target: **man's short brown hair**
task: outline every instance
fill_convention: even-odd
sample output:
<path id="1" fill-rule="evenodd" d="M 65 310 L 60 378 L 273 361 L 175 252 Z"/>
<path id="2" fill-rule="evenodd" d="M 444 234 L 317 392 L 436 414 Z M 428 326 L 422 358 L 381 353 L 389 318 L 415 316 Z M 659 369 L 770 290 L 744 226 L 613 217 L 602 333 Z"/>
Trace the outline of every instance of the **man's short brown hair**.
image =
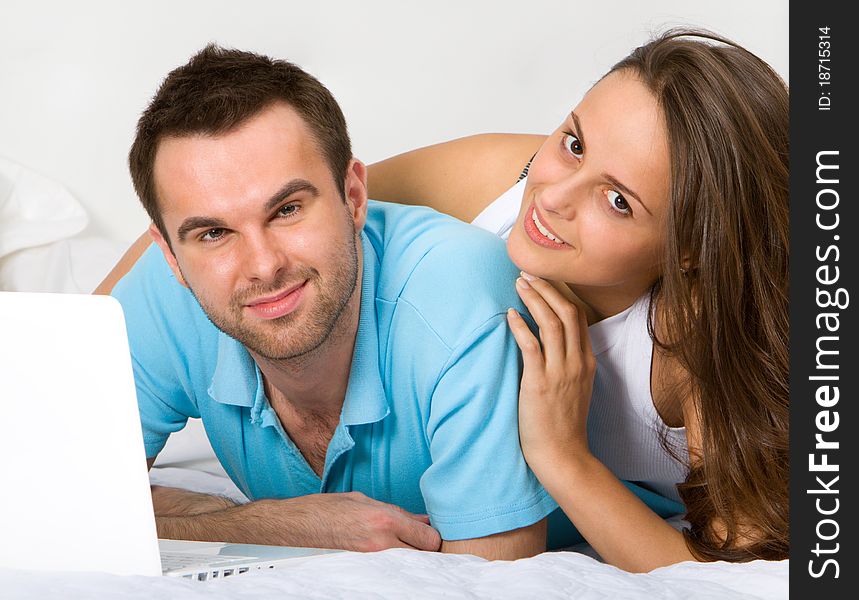
<path id="1" fill-rule="evenodd" d="M 129 154 L 129 165 L 134 187 L 151 220 L 169 243 L 158 203 L 153 174 L 155 158 L 159 143 L 164 137 L 183 137 L 198 134 L 215 135 L 227 133 L 276 102 L 284 102 L 297 111 L 309 127 L 342 194 L 344 189 L 346 172 L 352 153 L 346 123 L 340 107 L 327 88 L 316 79 L 292 63 L 249 52 L 223 48 L 210 43 L 183 65 L 170 72 L 139 119 L 135 138 Z"/>

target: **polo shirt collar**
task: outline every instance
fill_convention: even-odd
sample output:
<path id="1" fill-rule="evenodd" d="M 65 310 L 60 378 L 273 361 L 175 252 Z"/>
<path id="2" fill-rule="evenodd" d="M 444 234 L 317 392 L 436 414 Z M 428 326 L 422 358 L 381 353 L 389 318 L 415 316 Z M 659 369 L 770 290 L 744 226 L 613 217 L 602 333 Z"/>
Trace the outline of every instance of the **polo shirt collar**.
<path id="1" fill-rule="evenodd" d="M 341 414 L 341 422 L 345 425 L 358 425 L 380 421 L 390 413 L 379 368 L 379 347 L 375 297 L 380 264 L 377 253 L 364 232 L 362 232 L 363 264 L 360 308 L 358 329 L 344 404 Z M 252 421 L 262 420 L 264 425 L 269 411 L 264 410 L 269 406 L 265 393 L 261 374 L 255 362 L 242 343 L 219 331 L 218 357 L 208 394 L 214 401 L 224 404 L 251 408 Z"/>
<path id="2" fill-rule="evenodd" d="M 243 344 L 219 330 L 218 341 L 218 353 L 216 365 L 208 391 L 209 396 L 214 400 L 222 404 L 244 407 L 255 407 L 265 395 L 260 374 L 255 362 Z"/>

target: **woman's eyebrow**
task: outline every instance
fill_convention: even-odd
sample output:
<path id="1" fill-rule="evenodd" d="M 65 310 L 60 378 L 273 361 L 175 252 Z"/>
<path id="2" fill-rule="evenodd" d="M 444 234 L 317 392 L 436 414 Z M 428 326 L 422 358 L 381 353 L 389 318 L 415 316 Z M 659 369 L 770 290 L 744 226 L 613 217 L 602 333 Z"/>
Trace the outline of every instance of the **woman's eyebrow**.
<path id="1" fill-rule="evenodd" d="M 606 173 L 601 173 L 602 177 L 611 183 L 615 187 L 616 187 L 627 196 L 631 196 L 633 198 L 643 207 L 646 212 L 652 216 L 652 213 L 642 201 L 638 195 L 610 174 Z"/>
<path id="2" fill-rule="evenodd" d="M 634 192 L 628 187 L 620 182 L 616 177 L 604 172 L 600 175 L 625 194 L 626 195 L 631 197 L 637 201 L 642 206 L 646 212 L 652 216 L 652 213 L 642 201 L 639 195 Z M 585 149 L 587 148 L 581 122 L 575 111 L 571 111 L 570 115 L 574 123 L 575 129 L 580 142 Z"/>
<path id="3" fill-rule="evenodd" d="M 580 142 L 586 149 L 585 138 L 581 124 L 579 118 L 574 111 L 571 111 L 570 115 L 574 123 L 575 131 Z"/>

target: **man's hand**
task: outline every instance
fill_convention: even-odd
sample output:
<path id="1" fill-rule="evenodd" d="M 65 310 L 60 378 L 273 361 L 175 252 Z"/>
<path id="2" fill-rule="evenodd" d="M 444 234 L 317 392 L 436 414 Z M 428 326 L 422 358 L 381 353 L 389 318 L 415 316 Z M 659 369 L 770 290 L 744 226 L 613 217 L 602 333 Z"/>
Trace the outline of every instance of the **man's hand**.
<path id="1" fill-rule="evenodd" d="M 163 538 L 309 547 L 333 548 L 360 551 L 376 551 L 397 547 L 437 551 L 442 543 L 438 532 L 430 526 L 428 516 L 412 514 L 398 507 L 371 499 L 358 492 L 307 495 L 286 500 L 262 500 L 217 511 L 189 516 L 169 516 L 157 517 L 158 535 Z"/>

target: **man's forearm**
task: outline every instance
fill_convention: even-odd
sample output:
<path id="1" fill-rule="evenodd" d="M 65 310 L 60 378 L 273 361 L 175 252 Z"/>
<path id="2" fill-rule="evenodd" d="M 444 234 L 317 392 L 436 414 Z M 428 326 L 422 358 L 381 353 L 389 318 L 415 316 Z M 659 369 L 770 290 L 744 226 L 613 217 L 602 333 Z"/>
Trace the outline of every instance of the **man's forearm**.
<path id="1" fill-rule="evenodd" d="M 228 508 L 222 507 L 218 510 L 193 514 L 156 516 L 157 533 L 160 538 L 272 545 L 288 545 L 305 546 L 314 545 L 300 535 L 307 527 L 283 528 L 284 522 L 290 519 L 288 514 L 281 514 L 276 521 L 271 519 L 271 501 L 262 500 L 243 505 L 233 505 Z"/>
<path id="2" fill-rule="evenodd" d="M 158 534 L 159 538 L 207 541 L 218 541 L 240 543 L 273 544 L 284 544 L 283 535 L 272 537 L 273 532 L 266 532 L 266 523 L 270 520 L 258 513 L 264 512 L 258 504 L 250 505 L 239 505 L 226 498 L 175 488 L 160 486 L 152 486 L 151 490 Z"/>
<path id="3" fill-rule="evenodd" d="M 428 524 L 425 516 L 411 514 L 395 506 L 373 500 L 357 492 L 345 493 L 315 494 L 287 499 L 269 499 L 193 515 L 164 515 L 156 517 L 158 534 L 161 538 L 308 547 L 335 548 L 363 551 L 372 551 L 395 547 L 411 547 L 431 551 L 438 550 L 440 542 L 439 534 Z"/>
<path id="4" fill-rule="evenodd" d="M 188 516 L 218 511 L 236 506 L 236 503 L 224 497 L 200 493 L 182 489 L 153 485 L 151 489 L 153 506 L 156 517 L 167 516 Z"/>

